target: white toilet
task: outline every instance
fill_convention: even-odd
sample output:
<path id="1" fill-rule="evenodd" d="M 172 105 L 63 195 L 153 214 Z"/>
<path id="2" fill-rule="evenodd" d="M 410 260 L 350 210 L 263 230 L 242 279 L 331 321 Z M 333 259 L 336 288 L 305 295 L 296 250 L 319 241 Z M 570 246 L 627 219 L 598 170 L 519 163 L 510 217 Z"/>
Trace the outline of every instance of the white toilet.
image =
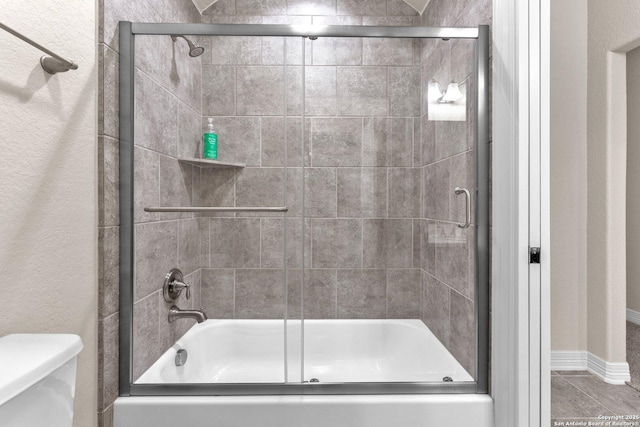
<path id="1" fill-rule="evenodd" d="M 4 427 L 71 427 L 73 420 L 73 403 L 75 388 L 77 357 L 83 346 L 79 336 L 67 334 L 13 334 L 0 338 L 0 424 Z"/>

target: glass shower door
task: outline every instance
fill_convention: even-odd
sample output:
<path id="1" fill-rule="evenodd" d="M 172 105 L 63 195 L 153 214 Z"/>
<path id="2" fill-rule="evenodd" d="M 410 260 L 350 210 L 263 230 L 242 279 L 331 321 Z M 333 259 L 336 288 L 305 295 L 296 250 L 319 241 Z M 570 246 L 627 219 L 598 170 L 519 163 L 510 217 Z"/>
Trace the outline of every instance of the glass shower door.
<path id="1" fill-rule="evenodd" d="M 306 42 L 303 82 L 305 131 L 302 194 L 304 266 L 299 284 L 302 324 L 302 381 L 317 383 L 473 381 L 475 374 L 476 334 L 475 299 L 475 129 L 475 41 L 398 38 L 354 38 L 322 37 Z M 298 303 L 289 299 L 290 308 Z"/>

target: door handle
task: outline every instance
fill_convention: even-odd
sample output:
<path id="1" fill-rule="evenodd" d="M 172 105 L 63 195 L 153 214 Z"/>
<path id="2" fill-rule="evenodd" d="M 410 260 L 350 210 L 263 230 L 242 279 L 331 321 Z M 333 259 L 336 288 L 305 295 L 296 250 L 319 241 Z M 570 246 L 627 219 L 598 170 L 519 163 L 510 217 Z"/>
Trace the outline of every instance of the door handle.
<path id="1" fill-rule="evenodd" d="M 466 218 L 464 223 L 459 223 L 457 227 L 463 228 L 467 228 L 470 226 L 471 218 L 471 199 L 470 192 L 466 188 L 456 187 L 454 191 L 456 195 L 463 194 L 465 195 L 466 203 Z"/>

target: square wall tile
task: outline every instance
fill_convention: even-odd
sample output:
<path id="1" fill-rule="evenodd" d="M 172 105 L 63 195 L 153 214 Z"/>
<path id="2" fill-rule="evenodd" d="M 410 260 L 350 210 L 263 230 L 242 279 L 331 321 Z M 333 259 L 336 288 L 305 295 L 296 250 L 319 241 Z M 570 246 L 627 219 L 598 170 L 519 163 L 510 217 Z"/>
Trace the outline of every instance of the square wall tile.
<path id="1" fill-rule="evenodd" d="M 470 299 L 474 299 L 474 290 L 470 276 L 469 260 L 470 256 L 470 250 L 473 250 L 471 236 L 474 232 L 473 228 L 461 229 L 456 224 L 446 223 L 438 223 L 436 233 L 435 277 Z"/>
<path id="2" fill-rule="evenodd" d="M 189 219 L 187 220 L 180 220 L 178 228 L 178 266 L 185 275 L 191 274 L 201 267 L 201 251 L 200 236 L 198 224 L 198 219 Z"/>
<path id="3" fill-rule="evenodd" d="M 176 97 L 148 77 L 138 71 L 135 76 L 135 115 L 134 132 L 136 144 L 143 147 L 168 155 L 176 157 L 177 151 L 177 125 L 178 101 Z M 157 108 L 160 104 L 161 108 Z"/>
<path id="4" fill-rule="evenodd" d="M 362 266 L 362 224 L 361 220 L 353 219 L 312 219 L 312 268 L 353 268 Z"/>
<path id="5" fill-rule="evenodd" d="M 363 65 L 386 65 L 390 66 L 413 65 L 413 43 L 412 39 L 398 38 L 363 38 Z"/>
<path id="6" fill-rule="evenodd" d="M 304 276 L 304 319 L 336 319 L 336 269 L 306 269 Z M 301 270 L 289 270 L 288 289 L 289 302 L 288 313 L 288 318 L 295 319 L 301 317 L 300 302 L 301 276 Z"/>
<path id="7" fill-rule="evenodd" d="M 331 116 L 337 114 L 337 97 L 336 74 L 336 67 L 328 66 L 307 66 L 305 70 L 305 115 Z"/>
<path id="8" fill-rule="evenodd" d="M 285 80 L 286 102 L 286 114 L 289 116 L 302 116 L 302 97 L 303 93 L 302 66 L 287 66 L 285 70 Z"/>
<path id="9" fill-rule="evenodd" d="M 202 99 L 203 115 L 208 116 L 231 116 L 236 114 L 236 106 L 235 102 L 236 96 L 236 67 L 232 66 L 204 65 L 203 68 L 203 78 Z"/>
<path id="10" fill-rule="evenodd" d="M 98 358 L 99 362 L 98 377 L 98 410 L 100 411 L 105 409 L 114 402 L 119 395 L 118 383 L 119 375 L 119 317 L 116 312 L 110 316 L 99 321 L 98 336 L 99 334 L 98 350 L 99 354 Z"/>
<path id="11" fill-rule="evenodd" d="M 353 270 L 347 269 L 337 270 L 337 317 L 344 319 L 365 319 L 386 318 L 386 270 L 382 269 L 369 270 L 359 269 Z"/>
<path id="12" fill-rule="evenodd" d="M 173 221 L 141 224 L 135 225 L 134 251 L 135 249 L 135 273 L 134 302 L 162 288 L 164 277 L 170 270 L 178 266 L 178 221 Z"/>
<path id="13" fill-rule="evenodd" d="M 99 292 L 99 298 L 98 311 L 100 319 L 107 317 L 115 313 L 119 310 L 119 227 L 110 227 L 104 228 L 98 228 L 99 276 L 99 284 L 98 288 Z"/>
<path id="14" fill-rule="evenodd" d="M 362 38 L 321 37 L 314 41 L 312 45 L 312 51 L 309 52 L 312 57 L 313 65 L 362 65 Z"/>
<path id="15" fill-rule="evenodd" d="M 159 154 L 155 152 L 136 146 L 134 150 L 134 222 L 137 223 L 156 220 L 160 217 L 158 213 L 148 213 L 144 211 L 144 207 L 159 206 L 160 201 L 159 186 Z"/>
<path id="16" fill-rule="evenodd" d="M 388 216 L 391 218 L 397 218 L 401 217 L 410 218 L 417 218 L 420 214 L 420 170 L 417 168 L 389 168 L 389 201 Z"/>
<path id="17" fill-rule="evenodd" d="M 437 230 L 436 226 L 437 222 L 425 220 L 420 220 L 420 268 L 432 275 L 435 275 L 435 265 L 436 243 Z"/>
<path id="18" fill-rule="evenodd" d="M 310 269 L 306 271 L 305 280 L 305 318 L 313 319 L 314 318 L 335 318 L 337 309 L 336 304 L 337 281 L 336 270 Z"/>
<path id="19" fill-rule="evenodd" d="M 436 121 L 436 128 L 435 133 L 436 137 L 435 148 L 436 159 L 442 159 L 448 157 L 467 151 L 469 146 L 467 138 L 468 134 L 467 125 L 468 127 L 468 121 Z"/>
<path id="20" fill-rule="evenodd" d="M 410 319 L 417 319 L 421 317 L 420 308 L 421 295 L 420 294 L 422 286 L 421 279 L 421 271 L 418 269 L 389 269 L 387 273 L 387 318 Z"/>
<path id="21" fill-rule="evenodd" d="M 445 347 L 450 348 L 450 334 L 451 330 L 450 313 L 450 288 L 439 281 L 429 274 L 423 273 L 423 279 L 422 290 L 423 294 L 422 298 L 423 302 L 422 317 L 423 321 L 442 343 Z"/>
<path id="22" fill-rule="evenodd" d="M 281 66 L 261 66 L 259 67 L 237 67 L 237 114 L 242 116 L 271 115 L 284 115 L 284 68 Z"/>
<path id="23" fill-rule="evenodd" d="M 159 327 L 158 322 L 159 316 L 158 297 L 159 293 L 156 292 L 135 303 L 133 309 L 133 380 L 135 381 L 158 359 L 162 352 L 160 345 Z"/>
<path id="24" fill-rule="evenodd" d="M 312 165 L 316 167 L 347 166 L 360 166 L 362 159 L 361 151 L 362 143 L 362 118 L 318 118 L 312 120 L 311 124 L 312 128 L 311 140 L 312 160 Z"/>
<path id="25" fill-rule="evenodd" d="M 305 217 L 316 217 L 327 218 L 336 216 L 336 168 L 305 168 Z"/>
<path id="26" fill-rule="evenodd" d="M 256 117 L 213 117 L 214 130 L 218 133 L 218 152 L 220 161 L 225 161 L 246 163 L 247 166 L 260 166 L 260 118 Z M 206 126 L 208 117 L 203 117 L 203 126 Z"/>
<path id="27" fill-rule="evenodd" d="M 435 161 L 435 122 L 428 119 L 428 115 L 423 115 L 420 120 L 421 124 L 421 165 L 427 165 Z"/>
<path id="28" fill-rule="evenodd" d="M 235 170 L 231 169 L 203 168 L 199 168 L 194 172 L 199 175 L 199 183 L 196 187 L 197 193 L 196 201 L 197 206 L 234 206 L 235 200 Z"/>
<path id="29" fill-rule="evenodd" d="M 119 225 L 119 141 L 108 137 L 98 137 L 98 181 L 99 226 L 112 226 Z"/>
<path id="30" fill-rule="evenodd" d="M 390 115 L 398 117 L 418 117 L 420 113 L 421 76 L 419 67 L 389 67 Z"/>
<path id="31" fill-rule="evenodd" d="M 202 114 L 193 110 L 181 101 L 178 106 L 178 111 L 179 115 L 178 122 L 178 158 L 198 158 L 202 157 L 202 139 L 203 135 L 202 122 Z"/>
<path id="32" fill-rule="evenodd" d="M 362 163 L 363 166 L 388 166 L 390 162 L 392 146 L 391 135 L 391 119 L 387 118 L 376 118 L 368 117 L 363 119 Z"/>
<path id="33" fill-rule="evenodd" d="M 210 267 L 215 268 L 255 268 L 260 267 L 260 219 L 256 218 L 210 218 Z"/>
<path id="34" fill-rule="evenodd" d="M 285 140 L 287 150 L 286 154 L 288 167 L 302 167 L 302 119 L 299 117 L 286 117 L 287 134 L 285 139 L 285 117 L 261 117 L 261 134 L 262 142 L 261 146 L 262 154 L 262 167 L 266 166 L 275 167 L 284 165 L 285 149 Z M 306 146 L 308 150 L 309 144 L 308 135 L 310 126 L 307 126 L 307 130 Z M 311 125 L 309 119 L 307 124 Z"/>
<path id="35" fill-rule="evenodd" d="M 409 167 L 413 166 L 413 162 L 414 118 L 395 118 L 391 120 L 391 138 L 390 142 L 391 152 L 389 166 L 400 167 Z"/>
<path id="36" fill-rule="evenodd" d="M 99 91 L 99 105 L 98 134 L 110 136 L 114 138 L 119 138 L 119 60 L 118 53 L 106 45 L 101 45 L 99 51 L 101 54 L 101 62 L 100 67 L 101 77 Z"/>
<path id="37" fill-rule="evenodd" d="M 338 67 L 337 72 L 338 108 L 338 114 L 342 116 L 384 116 L 388 114 L 387 67 Z"/>
<path id="38" fill-rule="evenodd" d="M 246 168 L 241 170 L 237 173 L 236 184 L 236 202 L 237 206 L 282 206 L 284 201 L 284 168 Z M 261 213 L 241 213 L 241 216 L 266 216 L 269 214 Z M 281 214 L 273 214 L 278 216 Z"/>
<path id="39" fill-rule="evenodd" d="M 209 318 L 218 319 L 227 319 L 234 318 L 234 308 L 235 304 L 234 300 L 235 270 L 231 269 L 201 269 L 201 306 Z"/>
<path id="40" fill-rule="evenodd" d="M 476 347 L 475 324 L 475 316 L 474 305 L 472 301 L 455 292 L 451 292 L 450 297 L 450 304 L 451 310 L 450 314 L 451 320 L 450 343 L 449 350 L 453 355 L 470 374 L 473 377 L 475 377 L 475 361 Z"/>
<path id="41" fill-rule="evenodd" d="M 387 216 L 387 168 L 338 168 L 337 190 L 338 216 L 343 217 L 370 218 L 383 218 Z"/>
<path id="42" fill-rule="evenodd" d="M 249 270 L 239 269 L 236 272 L 235 294 L 236 308 L 235 314 L 238 319 L 281 319 L 284 315 L 284 270 L 280 269 L 253 269 Z"/>
<path id="43" fill-rule="evenodd" d="M 211 37 L 204 37 L 203 45 L 205 49 L 203 56 L 203 65 L 259 65 L 261 62 L 261 37 L 219 36 L 213 36 Z"/>
<path id="44" fill-rule="evenodd" d="M 161 155 L 159 159 L 160 177 L 160 206 L 193 206 L 193 166 L 179 162 L 174 158 Z M 170 213 L 161 215 L 162 219 L 185 218 L 189 218 L 194 215 L 191 213 Z"/>
<path id="45" fill-rule="evenodd" d="M 284 245 L 285 223 L 282 218 L 261 218 L 261 266 L 264 268 L 282 268 L 284 264 Z M 302 245 L 305 245 L 305 264 L 308 268 L 310 264 L 311 252 L 310 248 L 311 224 L 310 220 L 305 220 L 305 240 L 302 239 L 302 219 L 287 217 L 286 222 L 286 231 L 287 239 L 286 256 L 288 261 L 287 266 L 290 268 L 301 268 L 302 264 Z"/>
<path id="46" fill-rule="evenodd" d="M 365 219 L 363 222 L 363 245 L 364 249 L 363 260 L 363 266 L 366 268 L 411 268 L 413 263 L 413 250 L 412 219 L 379 219 L 371 220 Z"/>
<path id="47" fill-rule="evenodd" d="M 426 174 L 423 198 L 423 204 L 424 214 L 426 218 L 447 221 L 450 217 L 450 210 L 451 190 L 450 175 L 451 167 L 450 158 L 427 166 L 423 169 Z"/>
<path id="48" fill-rule="evenodd" d="M 284 65 L 284 57 L 285 37 L 262 37 L 262 65 Z"/>

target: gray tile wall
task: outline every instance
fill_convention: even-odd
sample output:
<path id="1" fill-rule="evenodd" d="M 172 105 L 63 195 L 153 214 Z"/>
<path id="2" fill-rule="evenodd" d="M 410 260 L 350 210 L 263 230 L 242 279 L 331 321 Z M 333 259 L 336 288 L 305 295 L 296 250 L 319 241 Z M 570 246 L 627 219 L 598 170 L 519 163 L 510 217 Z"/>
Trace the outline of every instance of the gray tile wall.
<path id="1" fill-rule="evenodd" d="M 145 213 L 144 206 L 194 206 L 201 196 L 199 186 L 201 180 L 199 168 L 179 162 L 178 158 L 184 153 L 191 157 L 200 151 L 202 59 L 189 57 L 187 44 L 179 38 L 175 44 L 170 37 L 136 36 L 134 184 L 134 255 L 135 263 L 134 286 L 133 373 L 135 380 L 192 325 L 193 321 L 182 320 L 170 324 L 167 319 L 168 310 L 172 304 L 165 302 L 162 296 L 162 287 L 165 274 L 173 268 L 180 268 L 185 276 L 184 280 L 192 286 L 190 301 L 183 294 L 175 304 L 183 310 L 200 307 L 200 271 L 203 261 L 202 240 L 209 230 L 207 220 L 190 213 Z"/>
<path id="2" fill-rule="evenodd" d="M 475 376 L 475 355 L 476 347 L 475 324 L 475 258 L 474 225 L 467 229 L 458 228 L 456 224 L 463 221 L 465 214 L 464 197 L 455 195 L 454 190 L 457 186 L 468 188 L 474 195 L 475 177 L 474 123 L 472 117 L 475 112 L 473 103 L 475 88 L 472 80 L 460 88 L 467 91 L 467 122 L 436 122 L 427 120 L 426 86 L 433 77 L 444 87 L 451 81 L 461 82 L 472 73 L 475 60 L 474 42 L 460 40 L 452 41 L 424 40 L 421 47 L 421 73 L 422 91 L 420 127 L 420 147 L 416 150 L 419 154 L 421 185 L 421 218 L 419 226 L 414 228 L 414 241 L 419 242 L 422 285 L 422 297 L 421 318 L 471 375 Z M 491 24 L 491 2 L 487 0 L 470 3 L 458 3 L 445 0 L 432 0 L 420 20 L 422 26 L 476 26 L 482 24 Z"/>
<path id="3" fill-rule="evenodd" d="M 221 178 L 222 172 L 201 170 L 199 186 L 207 201 L 219 206 L 276 206 L 284 203 L 284 182 L 287 178 L 286 203 L 290 209 L 287 221 L 288 315 L 295 318 L 301 314 L 300 292 L 304 286 L 304 314 L 306 318 L 420 318 L 421 285 L 419 249 L 412 236 L 420 221 L 420 153 L 413 149 L 419 146 L 421 64 L 420 45 L 409 38 L 392 40 L 336 38 L 305 41 L 305 153 L 302 152 L 302 40 L 267 37 L 213 37 L 204 41 L 210 53 L 203 58 L 203 121 L 212 116 L 219 136 L 219 159 L 247 163 L 247 167 Z M 210 317 L 261 318 L 284 316 L 285 281 L 283 269 L 284 235 L 283 219 L 267 215 L 238 214 L 225 218 L 209 218 L 208 262 L 203 267 L 203 305 Z M 364 3 L 350 0 L 258 2 L 220 0 L 204 21 L 215 23 L 319 23 L 337 25 L 413 25 L 417 14 L 402 1 L 375 0 Z M 304 240 L 302 228 L 302 177 L 299 172 L 305 155 L 304 214 Z M 306 271 L 303 285 L 300 272 L 303 241 Z M 285 111 L 286 117 L 287 171 L 283 170 L 285 145 Z"/>
<path id="4" fill-rule="evenodd" d="M 133 374 L 137 376 L 189 326 L 186 322 L 169 326 L 166 321 L 167 306 L 158 292 L 165 269 L 180 266 L 187 275 L 186 279 L 199 286 L 201 249 L 199 241 L 201 220 L 183 215 L 144 214 L 143 206 L 162 204 L 184 204 L 193 197 L 193 172 L 190 167 L 181 167 L 175 159 L 179 155 L 192 155 L 197 152 L 201 129 L 201 92 L 202 70 L 201 60 L 188 57 L 184 41 L 174 45 L 169 37 L 137 37 L 136 103 L 135 198 L 136 268 L 134 350 L 137 354 Z M 137 0 L 133 2 L 122 0 L 99 0 L 99 188 L 99 387 L 98 394 L 99 426 L 112 426 L 113 403 L 118 393 L 118 294 L 119 198 L 118 163 L 118 20 L 130 20 L 136 22 L 199 22 L 199 15 L 190 2 Z M 197 289 L 191 302 L 180 301 L 181 308 L 199 304 L 200 293 Z"/>
<path id="5" fill-rule="evenodd" d="M 321 39 L 306 43 L 306 153 L 302 153 L 300 117 L 282 117 L 302 113 L 302 41 L 252 37 L 214 37 L 201 40 L 207 50 L 197 61 L 186 56 L 183 43 L 175 45 L 167 38 L 138 37 L 137 106 L 142 119 L 137 122 L 135 231 L 138 257 L 135 313 L 142 321 L 137 327 L 139 360 L 135 366 L 136 376 L 190 325 L 186 322 L 168 329 L 164 321 L 168 307 L 158 292 L 161 278 L 154 282 L 154 271 L 178 265 L 201 290 L 190 302 L 179 301 L 180 307 L 204 307 L 212 317 L 281 317 L 285 309 L 283 287 L 283 219 L 256 215 L 199 216 L 180 214 L 146 214 L 140 209 L 152 204 L 231 206 L 243 203 L 280 204 L 283 181 L 283 138 L 287 134 L 287 203 L 291 209 L 287 233 L 288 255 L 288 316 L 298 317 L 303 286 L 305 318 L 361 317 L 422 318 L 468 369 L 473 359 L 473 336 L 469 335 L 474 298 L 469 274 L 464 281 L 465 261 L 445 267 L 442 260 L 470 249 L 470 237 L 451 226 L 463 213 L 461 201 L 451 194 L 451 188 L 470 178 L 458 166 L 473 161 L 463 129 L 437 126 L 423 119 L 426 107 L 414 88 L 434 75 L 442 81 L 454 76 L 433 74 L 464 70 L 467 48 L 451 42 L 450 47 L 395 40 Z M 433 0 L 421 18 L 401 0 L 354 1 L 350 0 L 268 1 L 219 0 L 210 16 L 200 17 L 189 1 L 99 0 L 99 60 L 99 280 L 100 296 L 99 425 L 111 426 L 113 400 L 117 397 L 118 343 L 118 21 L 294 24 L 358 25 L 474 25 L 491 22 L 490 1 L 466 3 Z M 202 117 L 214 116 L 220 139 L 221 159 L 245 162 L 248 167 L 243 171 L 203 169 L 179 165 L 175 158 L 199 156 Z M 308 268 L 303 281 L 300 273 L 302 237 L 300 171 L 303 155 L 308 168 L 305 177 L 305 264 Z M 247 225 L 240 230 L 242 246 L 222 223 Z M 351 247 L 330 241 L 331 235 L 354 242 Z M 159 241 L 171 243 L 162 252 L 156 249 Z"/>

